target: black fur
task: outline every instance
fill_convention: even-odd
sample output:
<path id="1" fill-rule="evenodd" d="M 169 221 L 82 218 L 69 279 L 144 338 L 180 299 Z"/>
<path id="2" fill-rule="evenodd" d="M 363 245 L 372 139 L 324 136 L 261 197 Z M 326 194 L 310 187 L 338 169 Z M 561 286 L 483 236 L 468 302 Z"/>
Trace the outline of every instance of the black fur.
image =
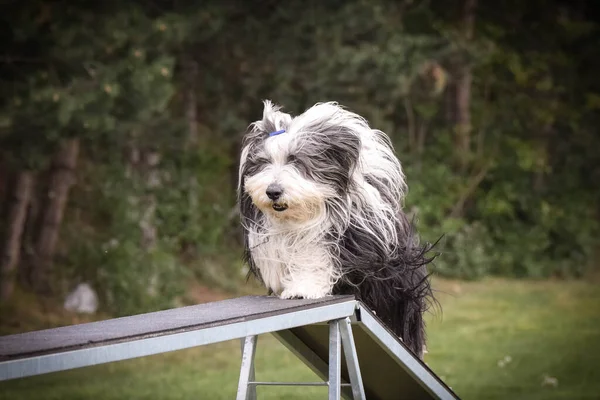
<path id="1" fill-rule="evenodd" d="M 351 294 L 364 303 L 397 335 L 402 338 L 405 344 L 418 356 L 422 356 L 426 339 L 423 315 L 430 304 L 434 300 L 426 267 L 434 258 L 425 256 L 433 246 L 428 244 L 421 246 L 417 244 L 417 238 L 413 224 L 408 221 L 405 216 L 401 215 L 404 226 L 398 227 L 409 233 L 399 236 L 404 239 L 395 254 L 388 254 L 372 236 L 353 227 L 349 228 L 342 239 L 339 255 L 345 275 L 334 287 L 333 294 Z"/>

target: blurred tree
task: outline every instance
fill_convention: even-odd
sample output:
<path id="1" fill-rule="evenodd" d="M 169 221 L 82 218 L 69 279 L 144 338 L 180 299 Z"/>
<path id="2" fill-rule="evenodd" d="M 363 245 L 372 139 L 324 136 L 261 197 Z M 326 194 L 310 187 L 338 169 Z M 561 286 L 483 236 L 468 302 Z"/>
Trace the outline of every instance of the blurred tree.
<path id="1" fill-rule="evenodd" d="M 469 48 L 470 43 L 473 39 L 475 28 L 475 17 L 477 0 L 464 0 L 460 25 L 462 29 L 460 36 L 462 54 L 458 55 L 457 65 L 455 66 L 457 74 L 457 81 L 455 86 L 456 94 L 456 121 L 457 143 L 455 150 L 460 169 L 464 173 L 467 167 L 471 152 L 471 114 L 470 110 L 471 104 L 471 91 L 472 79 L 471 62 L 470 58 L 464 54 Z"/>
<path id="2" fill-rule="evenodd" d="M 173 59 L 161 52 L 161 47 L 171 39 L 163 34 L 166 24 L 154 22 L 136 3 L 122 4 L 111 2 L 92 4 L 84 2 L 13 2 L 8 14 L 11 40 L 3 67 L 6 73 L 2 75 L 9 83 L 2 112 L 5 117 L 1 148 L 11 150 L 4 155 L 11 161 L 14 170 L 29 169 L 45 170 L 49 166 L 39 222 L 35 225 L 33 253 L 30 278 L 38 290 L 47 291 L 49 283 L 48 271 L 53 259 L 62 218 L 67 202 L 68 188 L 72 185 L 81 141 L 89 150 L 107 144 L 113 151 L 129 142 L 128 137 L 134 136 L 156 121 L 159 114 L 168 104 L 172 91 Z M 8 243 L 16 243 L 11 233 L 4 241 Z M 33 65 L 27 64 L 27 60 L 35 60 Z"/>
<path id="3" fill-rule="evenodd" d="M 453 0 L 445 2 L 370 0 L 311 2 L 279 2 L 139 0 L 128 2 L 9 1 L 1 18 L 3 52 L 0 61 L 0 176 L 10 176 L 11 185 L 0 183 L 4 213 L 2 275 L 13 276 L 17 259 L 44 259 L 32 264 L 34 277 L 54 260 L 61 281 L 92 280 L 97 284 L 107 305 L 121 314 L 168 306 L 181 290 L 182 260 L 201 277 L 224 286 L 237 280 L 239 265 L 230 239 L 239 228 L 234 206 L 240 136 L 248 123 L 260 117 L 262 99 L 271 98 L 296 115 L 316 102 L 335 100 L 366 117 L 372 125 L 391 135 L 410 182 L 406 211 L 419 217 L 424 238 L 434 240 L 446 233 L 436 271 L 449 276 L 476 277 L 491 273 L 518 276 L 578 275 L 592 260 L 591 251 L 597 243 L 600 196 L 595 187 L 600 174 L 599 137 L 600 82 L 597 78 L 599 37 L 593 9 L 586 2 Z M 75 149 L 78 142 L 79 157 L 72 151 L 69 164 L 57 162 L 65 148 Z M 70 165 L 78 182 L 69 189 L 71 172 L 55 166 Z"/>
<path id="4" fill-rule="evenodd" d="M 49 285 L 50 281 L 49 270 L 53 260 L 60 228 L 67 202 L 69 190 L 74 182 L 74 177 L 79 151 L 80 143 L 79 138 L 71 138 L 62 144 L 53 161 L 48 175 L 48 186 L 40 223 L 34 250 L 35 260 L 31 278 L 36 289 L 41 292 L 50 292 L 51 288 Z"/>
<path id="5" fill-rule="evenodd" d="M 8 201 L 8 210 L 6 218 L 5 238 L 0 259 L 2 262 L 1 268 L 0 293 L 0 300 L 8 300 L 13 293 L 16 273 L 16 268 L 20 259 L 21 249 L 21 239 L 25 225 L 25 221 L 27 213 L 27 208 L 31 199 L 33 183 L 33 176 L 31 171 L 23 170 L 15 177 L 14 189 L 10 190 L 13 195 L 12 201 Z"/>

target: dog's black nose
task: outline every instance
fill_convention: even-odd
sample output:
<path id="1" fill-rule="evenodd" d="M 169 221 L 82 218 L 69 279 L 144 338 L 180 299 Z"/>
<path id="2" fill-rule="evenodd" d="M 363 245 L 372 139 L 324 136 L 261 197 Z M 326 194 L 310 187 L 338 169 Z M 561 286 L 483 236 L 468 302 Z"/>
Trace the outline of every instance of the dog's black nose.
<path id="1" fill-rule="evenodd" d="M 273 183 L 268 186 L 266 190 L 267 197 L 272 200 L 275 201 L 283 194 L 283 189 L 279 184 Z"/>

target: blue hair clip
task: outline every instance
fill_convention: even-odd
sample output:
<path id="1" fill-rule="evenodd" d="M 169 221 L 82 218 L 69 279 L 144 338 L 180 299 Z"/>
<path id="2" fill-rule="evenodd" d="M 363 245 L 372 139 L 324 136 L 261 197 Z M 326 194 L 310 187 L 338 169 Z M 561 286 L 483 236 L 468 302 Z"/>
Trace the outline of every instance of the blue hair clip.
<path id="1" fill-rule="evenodd" d="M 270 138 L 271 136 L 275 136 L 283 133 L 287 131 L 285 130 L 281 130 L 277 131 L 269 133 Z"/>

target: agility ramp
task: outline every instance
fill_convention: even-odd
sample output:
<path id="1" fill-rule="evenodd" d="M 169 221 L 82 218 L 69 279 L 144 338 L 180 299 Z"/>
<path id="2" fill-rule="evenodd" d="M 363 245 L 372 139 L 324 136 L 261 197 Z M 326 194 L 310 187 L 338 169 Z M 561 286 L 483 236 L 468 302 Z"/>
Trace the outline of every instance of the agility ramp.
<path id="1" fill-rule="evenodd" d="M 235 339 L 242 339 L 242 358 L 237 396 L 237 400 L 256 399 L 256 387 L 260 385 L 328 386 L 330 400 L 343 398 L 348 399 L 388 400 L 407 399 L 459 399 L 423 362 L 416 357 L 361 303 L 352 296 L 332 296 L 315 300 L 285 300 L 264 296 L 247 296 L 239 298 L 120 318 L 0 337 L 0 381 L 37 375 L 178 350 Z M 254 380 L 254 358 L 258 335 L 271 333 L 324 380 L 320 382 L 258 382 Z"/>

